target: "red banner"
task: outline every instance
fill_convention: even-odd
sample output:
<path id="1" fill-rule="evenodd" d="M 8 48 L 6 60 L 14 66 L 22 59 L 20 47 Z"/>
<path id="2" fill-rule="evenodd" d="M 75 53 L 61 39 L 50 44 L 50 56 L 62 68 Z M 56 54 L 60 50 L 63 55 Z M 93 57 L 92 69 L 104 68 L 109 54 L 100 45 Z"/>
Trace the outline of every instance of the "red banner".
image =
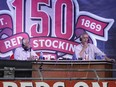
<path id="1" fill-rule="evenodd" d="M 29 36 L 25 33 L 19 33 L 21 34 L 14 35 L 5 39 L 1 40 L 0 41 L 0 45 L 2 46 L 0 50 L 0 52 L 4 53 L 9 51 L 15 48 L 20 46 L 21 42 L 21 39 L 25 37 L 25 38 Z"/>
<path id="2" fill-rule="evenodd" d="M 67 53 L 72 54 L 74 53 L 74 49 L 78 44 L 78 43 L 67 40 L 57 38 L 43 37 L 39 37 L 35 38 L 31 38 L 31 45 L 33 49 L 34 50 L 38 50 L 42 49 L 51 50 L 63 52 Z"/>
<path id="3" fill-rule="evenodd" d="M 93 33 L 101 36 L 104 36 L 104 29 L 107 27 L 108 23 L 109 22 L 104 22 L 100 20 L 97 19 L 96 21 L 96 19 L 86 15 L 81 15 L 78 19 L 78 21 L 76 27 L 77 28 L 81 28 L 85 29 L 85 30 Z"/>
<path id="4" fill-rule="evenodd" d="M 116 87 L 116 81 L 95 81 L 91 80 L 85 81 L 50 81 L 46 80 L 48 81 L 0 81 L 0 87 Z"/>

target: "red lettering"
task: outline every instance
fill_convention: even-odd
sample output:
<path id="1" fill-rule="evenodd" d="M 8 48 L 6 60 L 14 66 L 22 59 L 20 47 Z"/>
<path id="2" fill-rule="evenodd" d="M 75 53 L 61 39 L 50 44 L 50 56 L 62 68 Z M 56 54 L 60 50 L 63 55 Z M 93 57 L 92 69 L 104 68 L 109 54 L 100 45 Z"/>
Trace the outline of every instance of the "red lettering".
<path id="1" fill-rule="evenodd" d="M 15 18 L 13 19 L 17 22 L 13 22 L 17 24 L 13 24 L 17 26 L 15 27 L 16 29 L 16 33 L 19 33 L 24 31 L 23 27 L 24 25 L 24 20 L 23 22 L 24 18 L 24 5 L 23 7 L 24 3 L 24 0 L 15 0 L 13 3 L 15 10 L 16 16 L 15 14 L 16 20 Z"/>
<path id="2" fill-rule="evenodd" d="M 49 0 L 32 0 L 32 1 L 31 5 L 32 3 L 31 8 L 31 19 L 35 21 L 37 20 L 38 23 L 34 24 L 31 28 L 31 35 L 34 36 L 48 36 L 49 32 L 50 29 L 49 28 L 50 26 L 49 25 L 50 21 L 49 23 L 49 17 L 47 13 L 41 10 L 41 7 L 45 7 L 41 5 L 45 4 L 43 5 L 49 5 Z"/>
<path id="3" fill-rule="evenodd" d="M 74 24 L 73 19 L 74 21 L 73 15 L 74 17 L 74 9 L 72 0 L 57 0 L 57 1 L 55 5 L 55 31 L 56 37 L 64 38 L 69 39 L 71 38 L 73 34 Z"/>

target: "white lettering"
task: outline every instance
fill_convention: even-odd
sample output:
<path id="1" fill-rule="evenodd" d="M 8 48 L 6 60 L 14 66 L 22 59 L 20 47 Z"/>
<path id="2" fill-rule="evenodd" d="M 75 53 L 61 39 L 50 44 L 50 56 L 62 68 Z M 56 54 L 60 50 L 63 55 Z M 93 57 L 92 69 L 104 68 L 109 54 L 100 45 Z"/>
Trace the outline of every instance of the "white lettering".
<path id="1" fill-rule="evenodd" d="M 90 87 L 86 84 L 88 83 L 83 82 L 79 82 L 75 84 L 74 87 Z"/>
<path id="2" fill-rule="evenodd" d="M 58 41 L 56 40 L 54 41 L 53 42 L 53 47 L 55 48 L 59 47 L 55 45 L 57 43 L 58 45 Z"/>
<path id="3" fill-rule="evenodd" d="M 18 44 L 21 44 L 21 41 L 23 37 L 19 36 L 18 35 L 17 40 Z"/>
<path id="4" fill-rule="evenodd" d="M 72 50 L 74 53 L 74 50 L 76 46 L 77 45 L 70 44 L 69 49 L 70 52 Z"/>
<path id="5" fill-rule="evenodd" d="M 33 47 L 36 48 L 46 47 L 47 49 L 47 47 L 50 48 L 50 47 L 54 49 L 56 48 L 60 50 L 70 51 L 74 52 L 74 47 L 75 49 L 76 45 L 63 41 L 53 40 L 53 41 L 49 39 L 45 40 L 47 39 L 42 39 L 38 40 L 33 40 L 32 44 L 33 42 Z"/>
<path id="6" fill-rule="evenodd" d="M 34 40 L 33 42 L 33 46 L 36 47 L 40 46 L 39 45 L 37 40 Z"/>
<path id="7" fill-rule="evenodd" d="M 2 81 L 3 85 L 2 87 L 19 87 L 17 86 L 22 87 L 65 87 L 67 83 L 68 82 L 64 83 L 66 82 L 53 82 L 52 84 L 48 82 L 49 83 L 45 82 L 32 82 L 28 81 L 30 82 L 25 81 L 27 82 L 23 82 L 17 81 L 21 84 L 19 84 L 16 82 L 17 83 L 13 82 L 3 82 Z M 108 87 L 108 82 L 103 82 L 101 83 L 103 84 L 98 84 L 102 82 L 91 82 L 92 83 L 84 82 L 78 82 L 73 85 L 75 86 L 72 85 L 71 87 Z M 51 80 L 50 82 L 52 82 Z M 115 84 L 115 81 L 114 82 Z M 1 86 L 1 85 L 0 84 L 0 86 Z M 69 86 L 68 85 L 68 87 L 69 87 Z"/>
<path id="8" fill-rule="evenodd" d="M 18 87 L 16 83 L 12 82 L 3 82 L 3 87 L 10 87 L 8 86 L 13 87 Z"/>
<path id="9" fill-rule="evenodd" d="M 68 50 L 69 46 L 69 43 L 67 43 L 65 49 L 66 50 Z"/>
<path id="10" fill-rule="evenodd" d="M 99 86 L 98 82 L 92 82 L 92 87 L 100 87 L 100 84 Z M 102 82 L 103 86 L 101 87 L 108 87 L 108 82 Z"/>
<path id="11" fill-rule="evenodd" d="M 6 49 L 11 47 L 11 45 L 10 41 L 6 41 L 4 42 Z"/>
<path id="12" fill-rule="evenodd" d="M 11 40 L 12 46 L 16 46 L 17 45 L 16 40 L 17 39 L 13 38 Z"/>
<path id="13" fill-rule="evenodd" d="M 61 42 L 60 40 L 59 45 L 59 49 L 62 48 L 60 49 L 64 49 L 64 46 L 65 42 Z"/>
<path id="14" fill-rule="evenodd" d="M 3 23 L 4 18 L 0 18 L 0 24 L 3 25 L 4 25 L 4 21 Z"/>
<path id="15" fill-rule="evenodd" d="M 32 82 L 21 82 L 20 85 L 21 83 L 21 87 L 33 87 L 33 86 Z"/>
<path id="16" fill-rule="evenodd" d="M 36 87 L 50 87 L 47 83 L 43 82 L 36 82 L 35 81 Z"/>
<path id="17" fill-rule="evenodd" d="M 45 44 L 47 47 L 51 47 L 51 43 L 52 45 L 51 40 L 46 40 Z"/>
<path id="18" fill-rule="evenodd" d="M 64 82 L 57 82 L 52 86 L 55 87 L 65 87 L 65 86 Z"/>
<path id="19" fill-rule="evenodd" d="M 11 48 L 9 47 L 15 46 L 22 43 L 21 42 L 22 37 L 20 35 L 19 37 L 13 38 L 12 38 L 9 40 L 4 41 L 4 42 L 6 49 Z"/>
<path id="20" fill-rule="evenodd" d="M 42 46 L 43 48 L 43 42 L 46 40 L 39 40 L 41 48 Z"/>

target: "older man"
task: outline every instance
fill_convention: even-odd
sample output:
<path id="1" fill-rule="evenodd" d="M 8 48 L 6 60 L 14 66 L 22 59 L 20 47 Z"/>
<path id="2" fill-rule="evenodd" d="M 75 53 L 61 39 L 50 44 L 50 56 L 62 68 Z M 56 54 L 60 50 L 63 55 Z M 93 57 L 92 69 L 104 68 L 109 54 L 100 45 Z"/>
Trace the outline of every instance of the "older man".
<path id="1" fill-rule="evenodd" d="M 94 45 L 90 43 L 89 42 L 89 35 L 86 33 L 85 33 L 81 35 L 80 38 L 81 43 L 75 48 L 75 54 L 77 59 L 86 60 L 96 60 L 94 59 L 98 56 L 103 60 L 112 61 L 116 61 L 113 59 L 111 59 L 106 56 L 99 48 Z"/>
<path id="2" fill-rule="evenodd" d="M 17 60 L 34 60 L 39 58 L 37 54 L 31 49 L 30 44 L 29 38 L 23 38 L 22 40 L 22 44 L 21 45 L 23 46 L 16 48 L 16 49 L 14 53 L 14 59 Z"/>

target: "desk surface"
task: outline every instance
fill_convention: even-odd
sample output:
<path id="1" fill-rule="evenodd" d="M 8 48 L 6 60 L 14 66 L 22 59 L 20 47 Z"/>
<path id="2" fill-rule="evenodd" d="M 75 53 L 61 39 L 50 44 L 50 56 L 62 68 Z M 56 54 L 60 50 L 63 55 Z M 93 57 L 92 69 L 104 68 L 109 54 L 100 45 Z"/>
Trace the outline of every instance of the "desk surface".
<path id="1" fill-rule="evenodd" d="M 84 61 L 80 60 L 82 61 L 74 60 L 63 60 L 53 61 L 55 60 L 46 61 L 42 60 L 44 61 L 34 61 L 31 63 L 36 64 L 114 64 L 112 62 L 108 61 L 101 61 L 97 60 L 93 61 Z"/>
<path id="2" fill-rule="evenodd" d="M 29 61 L 17 60 L 0 60 L 0 65 L 10 65 L 23 64 L 27 64 L 25 63 L 30 64 L 113 64 L 113 62 L 107 61 L 101 60 L 103 61 L 99 60 L 87 61 L 83 60 L 85 61 L 81 60 L 52 60 L 48 61 L 44 60 L 33 61 Z"/>

